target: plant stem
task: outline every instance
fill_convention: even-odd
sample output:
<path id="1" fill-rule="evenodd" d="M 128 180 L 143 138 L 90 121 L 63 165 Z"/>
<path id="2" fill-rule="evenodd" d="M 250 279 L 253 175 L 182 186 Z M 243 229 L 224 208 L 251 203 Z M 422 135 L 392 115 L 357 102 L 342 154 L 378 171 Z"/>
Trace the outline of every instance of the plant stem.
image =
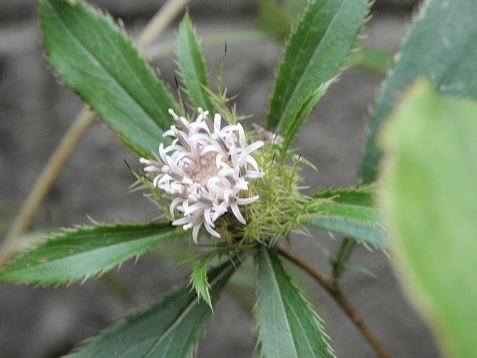
<path id="1" fill-rule="evenodd" d="M 142 31 L 137 40 L 137 45 L 141 52 L 144 49 L 149 46 L 152 41 L 161 33 L 163 32 L 172 21 L 179 13 L 185 6 L 189 0 L 168 0 L 155 15 L 149 22 Z"/>
<path id="2" fill-rule="evenodd" d="M 348 260 L 356 245 L 356 241 L 352 240 L 348 238 L 344 238 L 338 254 L 335 259 L 333 263 L 333 278 L 336 283 L 338 283 L 341 275 L 344 270 L 344 266 L 347 260 Z"/>
<path id="3" fill-rule="evenodd" d="M 14 245 L 17 239 L 27 230 L 31 223 L 43 200 L 49 191 L 55 179 L 69 157 L 72 151 L 89 126 L 95 116 L 95 112 L 90 110 L 88 106 L 84 106 L 52 155 L 33 187 L 5 238 L 0 249 L 0 266 L 2 266 L 10 257 L 14 249 Z"/>
<path id="4" fill-rule="evenodd" d="M 56 178 L 79 141 L 94 118 L 95 114 L 86 104 L 81 110 L 45 166 L 30 192 L 14 222 L 3 241 L 0 248 L 0 268 L 11 257 L 17 240 L 29 227 L 40 206 L 50 189 Z M 186 4 L 189 0 L 168 0 L 150 21 L 146 26 L 137 39 L 138 47 L 143 48 L 147 46 L 171 23 L 178 13 Z"/>
<path id="5" fill-rule="evenodd" d="M 228 45 L 236 43 L 250 43 L 271 41 L 270 37 L 262 31 L 253 29 L 248 29 L 244 30 L 239 30 L 231 32 L 219 34 L 214 33 L 208 34 L 204 34 L 201 39 L 204 46 L 208 47 L 219 46 L 224 46 L 224 42 Z M 169 54 L 172 53 L 175 45 L 175 41 L 169 41 L 164 43 L 160 43 L 145 50 L 144 54 L 148 57 L 156 59 Z"/>
<path id="6" fill-rule="evenodd" d="M 304 270 L 311 276 L 324 288 L 347 315 L 374 349 L 380 358 L 390 358 L 390 355 L 377 339 L 376 337 L 351 305 L 340 289 L 336 284 L 333 278 L 326 275 L 317 270 L 295 253 L 294 252 L 279 245 L 277 245 L 278 252 L 283 256 Z"/>

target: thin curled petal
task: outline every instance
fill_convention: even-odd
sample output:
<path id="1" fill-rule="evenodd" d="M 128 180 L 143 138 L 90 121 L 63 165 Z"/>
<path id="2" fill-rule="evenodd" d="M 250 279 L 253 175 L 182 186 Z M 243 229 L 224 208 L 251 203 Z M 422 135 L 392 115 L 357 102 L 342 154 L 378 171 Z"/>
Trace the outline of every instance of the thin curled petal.
<path id="1" fill-rule="evenodd" d="M 208 119 L 209 112 L 198 107 L 196 121 L 190 122 L 177 114 L 172 110 L 168 110 L 175 122 L 164 134 L 172 138 L 172 144 L 166 147 L 161 143 L 159 147 L 159 162 L 142 158 L 139 161 L 145 166 L 144 171 L 154 173 L 153 186 L 173 196 L 169 207 L 171 216 L 179 213 L 182 217 L 175 219 L 172 224 L 176 226 L 183 226 L 184 230 L 192 229 L 193 240 L 197 243 L 201 226 L 213 237 L 221 237 L 215 229 L 217 220 L 223 215 L 228 212 L 234 215 L 241 224 L 246 225 L 246 220 L 238 207 L 250 204 L 258 200 L 258 196 L 244 197 L 249 194 L 249 179 L 259 178 L 265 174 L 260 171 L 257 161 L 249 154 L 263 146 L 262 140 L 247 146 L 246 134 L 241 124 L 230 124 L 221 128 L 222 116 L 218 113 L 214 114 L 213 122 Z"/>
<path id="2" fill-rule="evenodd" d="M 193 228 L 192 234 L 194 243 L 198 244 L 198 233 L 200 229 L 201 225 L 195 225 Z"/>
<path id="3" fill-rule="evenodd" d="M 238 220 L 238 221 L 244 225 L 246 225 L 246 222 L 240 211 L 236 202 L 233 203 L 232 202 L 230 206 L 233 212 L 233 213 Z"/>
<path id="4" fill-rule="evenodd" d="M 255 197 L 245 198 L 237 198 L 236 201 L 238 205 L 247 205 L 251 204 L 259 199 L 259 196 L 253 196 Z"/>

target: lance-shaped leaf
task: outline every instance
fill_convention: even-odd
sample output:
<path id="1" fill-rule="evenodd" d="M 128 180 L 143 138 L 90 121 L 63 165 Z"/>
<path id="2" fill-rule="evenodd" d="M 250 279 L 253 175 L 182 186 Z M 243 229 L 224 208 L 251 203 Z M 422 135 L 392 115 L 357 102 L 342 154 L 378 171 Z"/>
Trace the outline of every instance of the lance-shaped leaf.
<path id="1" fill-rule="evenodd" d="M 169 224 L 163 223 L 151 223 L 142 225 L 125 225 L 82 227 L 74 230 L 70 230 L 51 238 L 29 251 L 12 260 L 9 264 L 0 271 L 0 281 L 27 283 L 50 284 L 68 283 L 87 278 L 104 272 L 130 258 L 141 254 L 148 250 L 177 237 L 179 232 Z"/>
<path id="2" fill-rule="evenodd" d="M 263 248 L 258 252 L 258 265 L 259 269 L 257 317 L 259 346 L 263 357 L 284 358 L 317 357 L 334 357 L 332 352 L 326 340 L 326 336 L 321 326 L 317 315 L 292 281 L 279 260 L 276 251 Z"/>
<path id="3" fill-rule="evenodd" d="M 159 81 L 155 73 L 140 56 L 130 40 L 111 18 L 81 1 L 49 0 L 39 0 L 40 15 L 44 44 L 49 61 L 66 84 L 81 96 L 122 139 L 131 143 L 130 147 L 149 153 L 156 151 L 164 130 L 169 128 L 171 121 L 168 109 L 177 107 L 163 83 Z"/>
<path id="4" fill-rule="evenodd" d="M 364 23 L 368 7 L 368 2 L 363 0 L 322 0 L 318 1 L 310 1 L 290 38 L 286 47 L 284 57 L 277 74 L 266 124 L 266 128 L 275 130 L 284 136 L 300 105 L 309 94 L 317 89 L 324 83 L 337 76 L 350 52 L 357 40 L 358 35 Z"/>
<path id="5" fill-rule="evenodd" d="M 209 255 L 204 255 L 198 262 L 195 266 L 192 273 L 191 278 L 191 283 L 195 290 L 199 299 L 202 298 L 212 309 L 212 305 L 210 293 L 210 285 L 208 281 L 207 272 L 207 267 L 211 260 L 216 259 L 216 255 L 213 254 Z"/>
<path id="6" fill-rule="evenodd" d="M 436 88 L 444 93 L 469 96 L 477 99 L 477 81 L 475 80 L 477 72 L 477 23 L 476 19 L 477 13 L 475 2 L 467 0 L 455 0 L 451 2 L 444 0 L 426 0 L 423 5 L 419 16 L 410 28 L 398 54 L 397 60 L 384 84 L 383 88 L 375 106 L 361 168 L 361 179 L 364 184 L 368 184 L 376 180 L 378 163 L 381 157 L 381 152 L 376 143 L 376 136 L 383 123 L 390 113 L 397 99 L 401 97 L 403 91 L 420 75 L 424 75 L 436 84 Z"/>
<path id="7" fill-rule="evenodd" d="M 298 132 L 301 127 L 305 122 L 309 115 L 313 109 L 313 107 L 318 101 L 325 93 L 327 89 L 333 80 L 331 80 L 324 83 L 317 89 L 313 91 L 300 102 L 297 107 L 292 120 L 288 123 L 287 127 L 283 129 L 284 136 L 284 140 L 282 144 L 283 153 L 285 154 L 293 139 Z"/>
<path id="8" fill-rule="evenodd" d="M 389 248 L 389 242 L 386 231 L 377 210 L 373 207 L 372 200 L 373 191 L 366 189 L 340 189 L 338 190 L 332 190 L 317 194 L 307 208 L 307 214 L 302 217 L 302 223 L 312 225 L 321 229 L 339 234 L 355 240 L 361 243 L 369 244 L 382 249 Z"/>
<path id="9" fill-rule="evenodd" d="M 195 107 L 201 107 L 209 111 L 213 114 L 214 108 L 206 90 L 208 86 L 208 78 L 205 60 L 202 53 L 188 14 L 186 14 L 179 27 L 177 42 L 177 48 L 178 64 L 182 80 L 186 87 L 188 95 Z"/>
<path id="10" fill-rule="evenodd" d="M 195 292 L 186 284 L 184 284 L 167 294 L 161 299 L 148 307 L 126 317 L 93 339 L 69 357 L 141 357 L 188 358 L 192 356 L 202 332 L 204 325 L 211 316 L 212 311 L 205 301 L 198 300 Z M 222 290 L 236 267 L 230 260 L 222 265 L 208 272 L 212 303 L 216 302 Z"/>
<path id="11" fill-rule="evenodd" d="M 477 294 L 476 273 L 477 239 L 477 103 L 467 99 L 439 96 L 429 83 L 419 82 L 409 91 L 384 130 L 382 141 L 386 154 L 383 169 L 385 174 L 382 192 L 380 197 L 396 253 L 393 260 L 409 298 L 430 321 L 447 356 L 455 358 L 474 357 L 477 351 L 477 341 L 474 336 L 477 331 Z"/>

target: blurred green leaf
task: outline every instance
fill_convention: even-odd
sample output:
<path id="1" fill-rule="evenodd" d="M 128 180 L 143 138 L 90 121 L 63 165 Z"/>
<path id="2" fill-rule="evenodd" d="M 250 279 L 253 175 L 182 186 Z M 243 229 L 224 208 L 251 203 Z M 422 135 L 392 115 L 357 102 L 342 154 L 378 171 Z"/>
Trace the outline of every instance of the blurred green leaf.
<path id="1" fill-rule="evenodd" d="M 180 24 L 177 40 L 177 47 L 178 65 L 182 80 L 186 87 L 188 95 L 195 107 L 194 111 L 199 107 L 209 111 L 213 116 L 214 108 L 205 88 L 208 88 L 208 78 L 205 60 L 202 53 L 188 14 L 186 14 Z"/>
<path id="2" fill-rule="evenodd" d="M 259 28 L 260 29 L 268 34 L 274 39 L 282 41 L 288 36 L 291 28 L 291 19 L 290 17 L 283 7 L 279 6 L 275 0 L 257 0 L 257 5 L 258 3 L 260 17 Z"/>
<path id="3" fill-rule="evenodd" d="M 337 76 L 342 69 L 343 65 L 351 50 L 357 41 L 358 35 L 364 23 L 368 8 L 368 2 L 363 0 L 318 0 L 310 1 L 290 38 L 286 47 L 283 60 L 279 67 L 276 78 L 266 125 L 268 129 L 276 130 L 279 134 L 284 135 L 304 99 L 313 91 L 317 90 L 322 84 Z"/>
<path id="4" fill-rule="evenodd" d="M 349 59 L 350 65 L 354 66 L 371 71 L 377 74 L 384 75 L 387 73 L 392 63 L 393 55 L 394 55 L 391 51 L 366 47 L 360 47 L 356 52 L 352 53 Z"/>
<path id="5" fill-rule="evenodd" d="M 384 84 L 382 91 L 376 103 L 361 167 L 361 180 L 365 185 L 377 180 L 377 167 L 382 154 L 376 143 L 376 136 L 382 124 L 389 115 L 396 101 L 407 87 L 420 75 L 425 75 L 435 84 L 437 89 L 444 93 L 469 96 L 477 99 L 477 37 L 477 11 L 474 0 L 428 0 L 423 3 L 419 15 L 414 23 L 410 28 L 398 54 L 397 60 Z"/>
<path id="6" fill-rule="evenodd" d="M 382 249 L 389 248 L 389 242 L 385 228 L 377 210 L 373 207 L 372 200 L 373 191 L 369 189 L 339 189 L 337 190 L 331 190 L 313 195 L 315 200 L 310 203 L 307 208 L 307 215 L 302 216 L 302 223 L 312 225 L 321 229 L 343 235 L 360 243 L 369 244 Z"/>
<path id="7" fill-rule="evenodd" d="M 440 96 L 428 82 L 420 81 L 409 90 L 384 130 L 382 141 L 386 156 L 382 169 L 385 174 L 381 199 L 389 225 L 396 253 L 393 260 L 409 297 L 432 324 L 448 357 L 458 358 L 473 357 L 477 351 L 477 341 L 474 336 L 477 331 L 477 286 L 476 282 L 477 230 L 477 103 L 466 99 Z"/>
<path id="8" fill-rule="evenodd" d="M 126 358 L 133 357 L 152 357 L 189 358 L 193 355 L 204 326 L 212 312 L 205 301 L 199 301 L 195 292 L 190 290 L 189 284 L 183 284 L 146 308 L 138 311 L 126 317 L 93 339 L 68 357 L 122 357 Z M 217 301 L 222 290 L 236 268 L 236 264 L 229 261 L 207 273 L 210 280 L 211 300 L 213 304 Z"/>
<path id="9" fill-rule="evenodd" d="M 142 225 L 125 225 L 82 227 L 74 230 L 70 230 L 51 238 L 9 262 L 5 267 L 0 270 L 0 281 L 26 283 L 49 284 L 69 283 L 100 274 L 128 259 L 139 255 L 152 248 L 176 238 L 179 233 L 176 228 L 167 223 L 151 223 Z"/>
<path id="10" fill-rule="evenodd" d="M 44 44 L 49 62 L 56 70 L 64 82 L 84 99 L 121 138 L 128 146 L 139 154 L 155 152 L 162 139 L 163 130 L 168 129 L 172 119 L 168 113 L 169 108 L 176 108 L 175 102 L 162 82 L 158 80 L 156 74 L 140 56 L 129 39 L 110 17 L 81 1 L 49 0 L 39 0 L 39 5 Z"/>
<path id="11" fill-rule="evenodd" d="M 297 20 L 305 7 L 307 3 L 307 0 L 285 0 L 284 3 L 284 7 L 291 18 L 293 20 Z"/>
<path id="12" fill-rule="evenodd" d="M 262 247 L 258 254 L 259 279 L 258 284 L 258 315 L 257 313 L 259 347 L 264 358 L 321 357 L 333 357 L 317 315 L 312 309 L 309 303 L 302 295 L 282 266 L 275 250 L 268 250 Z"/>

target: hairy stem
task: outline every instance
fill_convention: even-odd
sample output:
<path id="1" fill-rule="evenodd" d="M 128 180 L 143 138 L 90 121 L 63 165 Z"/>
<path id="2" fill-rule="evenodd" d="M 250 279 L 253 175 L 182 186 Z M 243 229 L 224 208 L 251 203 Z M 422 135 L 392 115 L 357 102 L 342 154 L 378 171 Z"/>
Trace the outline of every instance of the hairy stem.
<path id="1" fill-rule="evenodd" d="M 39 176 L 9 231 L 4 239 L 0 248 L 0 268 L 10 258 L 14 250 L 15 243 L 20 236 L 28 229 L 40 206 L 50 189 L 56 178 L 79 141 L 93 120 L 95 113 L 90 110 L 88 106 L 84 106 L 70 127 Z M 180 11 L 186 4 L 189 0 L 168 0 L 150 21 L 146 26 L 139 36 L 137 42 L 139 48 L 145 48 L 170 24 Z"/>
<path id="2" fill-rule="evenodd" d="M 374 349 L 380 358 L 390 358 L 390 355 L 377 339 L 376 337 L 352 306 L 337 285 L 333 278 L 326 275 L 317 270 L 307 262 L 302 259 L 302 258 L 292 251 L 277 244 L 278 251 L 281 255 L 289 260 L 305 271 L 312 277 L 325 289 L 351 320 Z"/>

